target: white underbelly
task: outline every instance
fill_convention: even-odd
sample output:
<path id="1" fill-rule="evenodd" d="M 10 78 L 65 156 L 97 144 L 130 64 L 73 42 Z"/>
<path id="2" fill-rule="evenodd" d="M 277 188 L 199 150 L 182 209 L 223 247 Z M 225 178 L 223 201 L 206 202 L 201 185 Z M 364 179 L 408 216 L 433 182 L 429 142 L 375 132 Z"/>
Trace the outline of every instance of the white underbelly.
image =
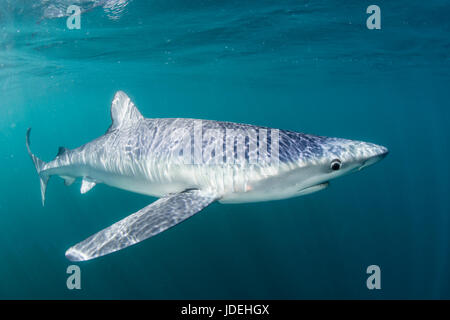
<path id="1" fill-rule="evenodd" d="M 225 166 L 211 165 L 163 165 L 156 168 L 152 167 L 148 169 L 141 167 L 125 172 L 110 172 L 93 168 L 86 168 L 83 173 L 98 182 L 114 187 L 133 192 L 156 197 L 161 197 L 168 194 L 181 192 L 185 190 L 194 188 L 217 193 L 220 203 L 238 203 L 268 201 L 293 197 L 297 196 L 301 186 L 295 182 L 296 178 L 290 175 L 292 169 L 282 166 L 275 168 L 268 167 L 262 168 L 257 166 L 249 167 L 230 165 Z"/>

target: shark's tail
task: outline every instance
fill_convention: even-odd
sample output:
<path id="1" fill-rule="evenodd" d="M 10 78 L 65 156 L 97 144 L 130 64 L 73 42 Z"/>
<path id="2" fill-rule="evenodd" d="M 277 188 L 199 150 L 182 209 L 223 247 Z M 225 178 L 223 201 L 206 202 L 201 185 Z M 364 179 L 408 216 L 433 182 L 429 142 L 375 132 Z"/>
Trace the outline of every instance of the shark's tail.
<path id="1" fill-rule="evenodd" d="M 30 127 L 27 131 L 26 138 L 26 146 L 29 154 L 35 166 L 35 167 L 40 179 L 40 185 L 42 201 L 42 205 L 44 206 L 45 202 L 45 196 L 47 184 L 49 179 L 49 175 L 44 172 L 43 170 L 46 164 L 47 163 L 43 161 L 37 157 L 31 152 L 30 145 L 30 135 L 31 129 Z"/>

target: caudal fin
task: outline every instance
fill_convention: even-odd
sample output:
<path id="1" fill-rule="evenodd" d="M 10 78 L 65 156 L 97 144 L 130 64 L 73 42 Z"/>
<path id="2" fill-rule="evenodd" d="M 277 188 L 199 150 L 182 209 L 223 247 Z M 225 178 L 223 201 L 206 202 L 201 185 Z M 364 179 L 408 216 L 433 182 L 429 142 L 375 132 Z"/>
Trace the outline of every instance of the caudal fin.
<path id="1" fill-rule="evenodd" d="M 44 172 L 42 172 L 46 163 L 37 157 L 31 152 L 30 145 L 30 135 L 31 129 L 30 127 L 27 131 L 26 138 L 26 146 L 29 154 L 35 166 L 35 167 L 40 179 L 40 186 L 41 192 L 42 204 L 44 207 L 45 201 L 45 196 L 47 184 L 49 179 L 49 175 Z"/>

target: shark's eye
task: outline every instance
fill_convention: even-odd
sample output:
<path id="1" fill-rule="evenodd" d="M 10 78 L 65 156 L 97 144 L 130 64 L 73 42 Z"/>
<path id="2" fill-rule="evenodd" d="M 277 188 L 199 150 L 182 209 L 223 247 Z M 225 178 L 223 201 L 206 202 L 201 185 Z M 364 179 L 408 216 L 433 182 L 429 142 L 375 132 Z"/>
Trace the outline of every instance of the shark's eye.
<path id="1" fill-rule="evenodd" d="M 341 161 L 338 159 L 336 159 L 331 162 L 330 167 L 333 171 L 336 171 L 340 169 L 341 167 Z"/>

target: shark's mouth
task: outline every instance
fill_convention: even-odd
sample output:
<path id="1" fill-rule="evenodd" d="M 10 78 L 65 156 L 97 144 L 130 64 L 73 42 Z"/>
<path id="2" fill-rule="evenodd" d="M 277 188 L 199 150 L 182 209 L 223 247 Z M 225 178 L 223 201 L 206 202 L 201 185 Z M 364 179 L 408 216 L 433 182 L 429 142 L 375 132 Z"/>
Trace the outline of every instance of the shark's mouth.
<path id="1" fill-rule="evenodd" d="M 363 163 L 358 169 L 358 171 L 362 170 L 362 169 L 374 164 L 378 162 L 387 156 L 388 152 L 389 151 L 385 151 L 385 152 L 375 156 L 373 156 L 365 161 Z"/>
<path id="2" fill-rule="evenodd" d="M 330 185 L 329 181 L 328 181 L 315 185 L 299 190 L 299 195 L 303 195 L 308 194 L 319 191 L 323 189 L 324 189 Z"/>

